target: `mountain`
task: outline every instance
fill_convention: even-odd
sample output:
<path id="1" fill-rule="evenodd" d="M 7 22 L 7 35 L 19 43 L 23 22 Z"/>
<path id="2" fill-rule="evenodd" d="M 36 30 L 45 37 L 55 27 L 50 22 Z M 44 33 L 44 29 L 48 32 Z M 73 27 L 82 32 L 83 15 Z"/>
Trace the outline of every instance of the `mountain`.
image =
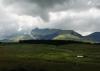
<path id="1" fill-rule="evenodd" d="M 55 29 L 41 29 L 35 28 L 37 29 L 33 29 L 31 33 L 33 37 L 33 39 L 42 40 L 50 40 L 57 36 L 58 34 L 59 36 L 59 30 Z"/>
<path id="2" fill-rule="evenodd" d="M 95 42 L 100 42 L 100 32 L 95 32 L 87 36 L 84 37 L 87 38 Z"/>
<path id="3" fill-rule="evenodd" d="M 72 30 L 67 30 L 53 29 L 42 29 L 37 28 L 33 29 L 31 33 L 33 37 L 33 39 L 42 40 L 81 40 L 82 38 L 82 36 L 76 32 Z"/>
<path id="4" fill-rule="evenodd" d="M 2 42 L 18 42 L 20 40 L 31 40 L 32 38 L 30 35 L 26 34 L 14 34 L 12 35 L 7 36 L 2 40 L 0 40 Z"/>
<path id="5" fill-rule="evenodd" d="M 42 29 L 37 28 L 33 29 L 30 33 L 31 34 L 18 33 L 7 36 L 4 36 L 6 37 L 2 40 L 0 40 L 0 42 L 19 42 L 21 40 L 71 40 L 76 41 L 89 42 L 93 42 L 94 44 L 94 40 L 96 42 L 100 42 L 100 37 L 99 39 L 100 33 L 100 32 L 96 32 L 87 36 L 83 36 L 76 32 L 72 30 L 68 30 L 54 29 Z"/>
<path id="6" fill-rule="evenodd" d="M 60 30 L 59 33 L 60 34 L 55 37 L 54 36 L 54 40 L 81 40 L 82 38 L 82 36 L 78 33 L 72 30 Z"/>

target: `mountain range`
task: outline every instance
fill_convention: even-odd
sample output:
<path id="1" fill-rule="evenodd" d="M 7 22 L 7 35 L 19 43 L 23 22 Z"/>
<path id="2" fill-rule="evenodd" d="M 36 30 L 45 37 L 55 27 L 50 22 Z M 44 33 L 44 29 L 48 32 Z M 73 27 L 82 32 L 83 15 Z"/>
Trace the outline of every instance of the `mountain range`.
<path id="1" fill-rule="evenodd" d="M 2 40 L 0 40 L 2 42 L 17 42 L 21 40 L 71 40 L 75 41 L 90 42 L 97 42 L 95 43 L 100 42 L 100 32 L 95 32 L 91 34 L 86 36 L 82 36 L 82 35 L 72 30 L 68 30 L 54 29 L 42 29 L 36 28 L 34 29 L 29 33 L 31 34 L 15 34 L 8 36 L 7 36 Z"/>

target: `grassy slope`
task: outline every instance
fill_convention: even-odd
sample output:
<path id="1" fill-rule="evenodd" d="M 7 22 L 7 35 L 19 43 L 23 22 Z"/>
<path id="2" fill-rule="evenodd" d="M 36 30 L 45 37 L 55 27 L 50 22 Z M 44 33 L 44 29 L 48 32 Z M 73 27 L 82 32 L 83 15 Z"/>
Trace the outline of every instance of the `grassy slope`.
<path id="1" fill-rule="evenodd" d="M 16 71 L 23 71 L 21 70 L 28 71 L 67 71 L 65 70 L 72 71 L 98 71 L 100 70 L 99 66 L 100 68 L 100 45 L 81 44 L 70 44 L 57 46 L 53 45 L 41 44 L 0 44 L 0 71 L 15 71 L 15 69 L 17 69 Z M 77 58 L 77 55 L 82 55 L 86 57 L 83 58 Z"/>
<path id="2" fill-rule="evenodd" d="M 60 35 L 54 38 L 54 40 L 79 40 L 81 39 L 77 36 L 76 36 L 69 34 L 63 34 L 61 35 Z"/>

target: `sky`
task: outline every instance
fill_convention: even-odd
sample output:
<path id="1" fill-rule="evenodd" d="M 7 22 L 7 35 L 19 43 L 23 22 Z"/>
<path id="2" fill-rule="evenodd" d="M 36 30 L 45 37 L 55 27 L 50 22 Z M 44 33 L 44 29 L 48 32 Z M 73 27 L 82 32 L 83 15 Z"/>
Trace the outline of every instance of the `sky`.
<path id="1" fill-rule="evenodd" d="M 100 28 L 99 30 L 100 24 L 100 0 L 0 0 L 0 37 L 2 37 L 6 35 L 10 35 L 16 33 L 28 33 L 33 29 L 38 27 L 39 28 L 52 28 L 68 30 L 73 30 L 77 32 L 78 32 L 83 35 L 87 35 L 93 32 L 100 32 Z"/>

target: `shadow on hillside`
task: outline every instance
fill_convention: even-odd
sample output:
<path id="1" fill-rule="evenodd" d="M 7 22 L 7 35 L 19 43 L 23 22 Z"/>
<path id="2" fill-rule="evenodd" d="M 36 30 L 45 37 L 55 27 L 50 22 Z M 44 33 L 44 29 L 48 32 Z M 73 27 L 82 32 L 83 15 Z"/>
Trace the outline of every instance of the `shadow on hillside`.
<path id="1" fill-rule="evenodd" d="M 71 44 L 92 44 L 89 42 L 83 42 L 79 41 L 67 40 L 20 40 L 19 43 L 23 43 L 34 44 L 49 44 L 58 45 Z"/>
<path id="2" fill-rule="evenodd" d="M 11 44 L 15 44 L 13 43 L 17 44 L 15 43 L 22 44 L 46 44 L 49 45 L 47 44 L 54 45 L 58 45 L 71 44 L 89 44 L 93 45 L 91 44 L 96 45 L 100 45 L 100 43 L 96 43 L 86 42 L 71 40 L 21 40 L 18 42 L 0 42 L 0 44 L 6 44 L 4 43 L 8 44 L 6 43 Z"/>

